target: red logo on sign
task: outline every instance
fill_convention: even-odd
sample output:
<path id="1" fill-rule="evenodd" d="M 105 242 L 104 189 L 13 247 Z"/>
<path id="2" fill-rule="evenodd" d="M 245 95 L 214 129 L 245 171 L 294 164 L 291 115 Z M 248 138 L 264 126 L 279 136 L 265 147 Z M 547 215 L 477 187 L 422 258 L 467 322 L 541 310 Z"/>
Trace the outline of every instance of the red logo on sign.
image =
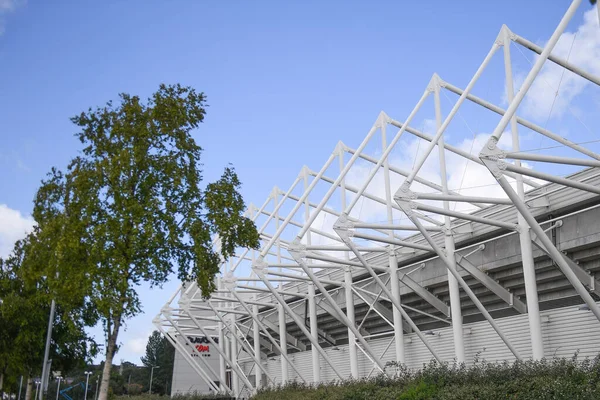
<path id="1" fill-rule="evenodd" d="M 199 352 L 209 352 L 209 346 L 207 345 L 196 345 L 196 350 Z"/>

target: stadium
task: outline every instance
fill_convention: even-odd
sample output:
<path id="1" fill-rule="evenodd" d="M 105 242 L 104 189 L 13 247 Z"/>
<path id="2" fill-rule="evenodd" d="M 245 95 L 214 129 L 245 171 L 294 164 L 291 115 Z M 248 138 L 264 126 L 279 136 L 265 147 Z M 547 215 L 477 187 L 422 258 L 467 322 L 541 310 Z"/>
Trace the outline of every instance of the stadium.
<path id="1" fill-rule="evenodd" d="M 381 111 L 361 143 L 354 147 L 340 141 L 321 168 L 303 167 L 288 189 L 274 188 L 261 206 L 250 205 L 246 214 L 254 220 L 262 238 L 260 249 L 240 249 L 235 257 L 223 263 L 216 290 L 207 299 L 194 284 L 184 284 L 170 297 L 153 322 L 176 348 L 172 394 L 221 392 L 245 399 L 261 387 L 297 382 L 316 383 L 394 373 L 398 364 L 416 370 L 432 360 L 470 364 L 482 359 L 490 362 L 577 356 L 594 357 L 600 350 L 600 280 L 595 276 L 600 269 L 600 155 L 594 150 L 595 134 L 582 121 L 581 130 L 590 133 L 586 140 L 573 140 L 519 115 L 525 97 L 539 85 L 544 85 L 544 67 L 574 76 L 597 89 L 600 78 L 554 50 L 581 2 L 574 1 L 543 47 L 502 26 L 489 51 L 465 88 L 444 80 L 443 70 L 424 83 L 424 93 L 404 121 Z M 505 82 L 506 105 L 500 106 L 479 94 L 477 83 L 482 77 Z M 519 89 L 514 82 L 514 59 L 526 53 L 530 63 Z M 533 137 L 544 145 L 531 149 L 521 146 L 524 137 Z M 471 129 L 479 120 L 490 124 L 488 134 L 480 134 Z M 454 131 L 466 131 L 471 140 L 456 143 Z"/>

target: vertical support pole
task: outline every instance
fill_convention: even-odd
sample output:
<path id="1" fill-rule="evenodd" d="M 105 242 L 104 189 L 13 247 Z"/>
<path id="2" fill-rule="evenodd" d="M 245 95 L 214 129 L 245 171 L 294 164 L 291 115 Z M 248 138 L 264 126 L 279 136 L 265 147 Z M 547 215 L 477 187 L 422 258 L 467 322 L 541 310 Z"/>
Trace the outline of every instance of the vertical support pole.
<path id="1" fill-rule="evenodd" d="M 280 226 L 279 213 L 279 205 L 278 207 L 279 199 L 279 188 L 275 187 L 272 195 L 274 203 L 274 210 L 276 226 L 276 230 L 278 230 Z M 280 238 L 277 238 L 276 247 L 277 245 L 277 252 L 276 250 L 278 264 L 281 264 L 281 245 Z M 279 287 L 283 286 L 283 282 L 279 282 Z M 282 268 L 280 267 L 278 272 L 282 272 Z"/>
<path id="2" fill-rule="evenodd" d="M 396 360 L 398 363 L 405 364 L 406 362 L 404 345 L 402 321 L 402 315 L 400 311 L 397 307 L 393 307 L 393 319 Z M 391 290 L 392 296 L 400 302 L 400 290 L 397 272 L 398 266 L 394 250 L 390 250 L 389 255 L 389 270 Z"/>
<path id="3" fill-rule="evenodd" d="M 287 329 L 285 311 L 282 305 L 278 303 L 278 314 L 279 334 L 279 338 L 281 351 L 280 360 L 282 372 L 282 384 L 285 385 L 289 382 L 289 371 L 287 359 Z M 274 192 L 273 194 L 275 210 L 276 210 L 276 230 L 278 230 L 280 226 L 279 213 L 279 192 Z M 281 265 L 281 247 L 280 238 L 277 238 L 277 263 Z M 281 273 L 283 268 L 278 268 Z"/>
<path id="4" fill-rule="evenodd" d="M 344 271 L 345 285 L 345 291 L 346 311 L 347 317 L 352 324 L 356 321 L 355 316 L 353 293 L 350 286 L 353 284 L 352 272 L 350 267 L 345 267 Z M 358 378 L 359 374 L 358 367 L 358 357 L 356 341 L 356 337 L 350 328 L 348 329 L 349 351 L 351 374 L 353 378 Z"/>
<path id="5" fill-rule="evenodd" d="M 305 201 L 305 228 L 311 216 L 310 213 L 310 209 L 309 196 L 306 196 Z M 309 178 L 309 174 L 308 169 L 304 168 L 304 186 L 305 194 L 308 190 L 309 184 L 308 180 Z M 308 228 L 306 234 L 306 244 L 310 246 L 312 244 L 311 239 L 311 232 Z M 315 214 L 319 212 L 318 208 L 315 212 Z"/>
<path id="6" fill-rule="evenodd" d="M 356 319 L 355 316 L 354 297 L 351 288 L 353 282 L 352 269 L 348 265 L 344 270 L 346 313 L 348 319 L 351 323 L 355 323 Z M 355 379 L 359 377 L 358 362 L 358 354 L 356 341 L 356 337 L 351 329 L 348 327 L 348 346 L 351 371 L 351 376 Z M 345 177 L 341 180 L 340 185 L 341 209 L 345 210 L 347 206 L 346 194 Z M 345 167 L 344 162 L 344 156 L 345 152 L 341 141 L 338 145 L 338 156 L 340 173 L 341 175 Z M 349 252 L 345 250 L 344 258 L 349 261 Z"/>
<path id="7" fill-rule="evenodd" d="M 310 329 L 312 337 L 317 341 L 319 340 L 318 334 L 317 321 L 317 313 L 315 297 L 315 288 L 313 283 L 308 283 L 308 299 L 309 309 Z M 311 351 L 312 358 L 313 380 L 314 383 L 319 383 L 321 378 L 320 375 L 320 364 L 319 353 L 313 345 Z"/>
<path id="8" fill-rule="evenodd" d="M 260 346 L 260 332 L 257 320 L 253 319 L 253 331 L 254 351 L 256 360 L 255 373 L 255 387 L 258 391 L 262 386 L 262 372 L 260 364 L 261 359 Z M 258 318 L 258 306 L 253 304 L 252 308 L 252 312 L 255 317 Z"/>
<path id="9" fill-rule="evenodd" d="M 402 315 L 399 309 L 393 306 L 393 313 L 394 337 L 396 361 L 403 364 L 405 363 L 405 357 L 403 331 L 402 324 Z M 389 266 L 390 283 L 392 296 L 401 302 L 399 281 L 397 274 L 397 260 L 393 246 L 390 246 L 389 256 L 388 260 Z M 393 225 L 393 214 L 390 176 L 389 167 L 389 158 L 386 157 L 384 163 L 384 179 L 387 214 L 387 223 Z M 381 126 L 382 144 L 384 150 L 387 146 L 386 130 L 387 124 L 381 117 L 380 122 Z M 394 239 L 394 231 L 390 230 L 388 235 L 390 239 Z"/>
<path id="10" fill-rule="evenodd" d="M 231 333 L 233 339 L 238 342 L 241 346 L 246 352 L 254 361 L 260 365 L 261 369 L 265 374 L 268 378 L 268 372 L 262 364 L 260 364 L 260 359 L 254 356 L 254 352 L 249 343 L 241 338 L 237 336 L 236 330 L 235 317 L 228 321 L 227 322 L 221 314 L 214 308 L 210 302 L 207 302 L 208 306 L 211 308 L 215 315 L 220 321 L 224 323 L 225 328 Z M 250 381 L 248 379 L 240 368 L 239 373 L 240 373 L 239 378 L 243 380 L 246 385 L 251 389 L 252 389 Z M 251 312 L 248 307 L 247 312 Z"/>
<path id="11" fill-rule="evenodd" d="M 281 295 L 275 290 L 273 286 L 265 276 L 265 268 L 263 259 L 259 259 L 260 264 L 257 263 L 253 268 L 266 287 L 267 287 L 279 304 L 283 306 L 287 313 L 300 329 L 305 336 L 311 342 L 312 346 L 316 347 L 339 379 L 343 379 L 345 378 L 338 370 L 335 365 L 327 356 L 327 355 L 319 344 L 312 336 L 308 330 L 304 325 L 304 321 L 299 318 L 285 301 Z"/>
<path id="12" fill-rule="evenodd" d="M 218 346 L 220 349 L 219 353 L 220 385 L 220 389 L 225 392 L 227 391 L 226 376 L 226 361 L 223 355 L 225 352 L 225 339 L 223 323 L 220 320 L 217 325 L 218 327 L 218 335 L 219 341 Z M 219 289 L 222 289 L 223 287 L 221 283 L 221 279 L 217 277 L 217 284 Z"/>
<path id="13" fill-rule="evenodd" d="M 447 272 L 450 300 L 451 315 L 456 361 L 464 364 L 465 360 L 462 314 L 458 281 L 450 271 L 450 269 L 456 271 L 455 249 L 455 245 L 451 227 L 451 221 L 449 216 L 444 216 L 444 234 L 446 255 L 449 262 Z M 438 140 L 440 171 L 440 176 L 443 194 L 448 195 L 448 190 L 444 143 L 443 135 L 441 135 Z M 440 98 L 440 83 L 437 74 L 432 81 L 434 93 L 434 102 L 436 122 L 436 129 L 439 131 L 442 125 L 442 120 Z M 449 201 L 443 201 L 443 208 L 449 212 Z"/>
<path id="14" fill-rule="evenodd" d="M 219 355 L 220 367 L 220 387 L 222 391 L 226 391 L 227 384 L 226 383 L 227 378 L 226 377 L 226 364 L 224 356 L 221 354 Z M 219 333 L 218 331 L 219 342 L 218 345 L 222 352 L 225 353 L 225 337 L 224 333 L 223 324 L 219 321 L 218 326 Z"/>
<path id="15" fill-rule="evenodd" d="M 529 226 L 521 213 L 518 213 L 519 237 L 520 242 L 527 307 L 529 322 L 532 351 L 532 356 L 534 360 L 541 360 L 544 356 L 543 344 L 536 278 L 531 239 Z M 506 26 L 503 26 L 501 35 L 502 35 L 504 58 L 506 90 L 508 102 L 511 103 L 514 99 L 514 92 L 512 68 L 510 49 L 511 43 L 510 32 Z M 512 135 L 512 151 L 516 152 L 520 151 L 519 137 L 516 116 L 514 113 L 510 120 L 511 131 Z M 524 200 L 524 188 L 522 175 L 517 173 L 515 177 L 517 193 L 520 199 Z M 514 160 L 514 164 L 518 167 L 522 166 L 520 160 Z"/>
<path id="16" fill-rule="evenodd" d="M 279 334 L 281 353 L 280 362 L 281 360 L 282 376 L 282 383 L 283 385 L 287 384 L 289 380 L 288 363 L 286 362 L 287 354 L 287 328 L 286 324 L 285 311 L 282 305 L 278 303 L 278 316 L 279 330 Z"/>
<path id="17" fill-rule="evenodd" d="M 263 332 L 271 342 L 274 347 L 283 355 L 281 348 L 273 336 L 269 333 L 268 329 L 259 319 L 257 315 L 255 315 L 248 305 L 244 301 L 236 292 L 234 289 L 235 285 L 236 285 L 234 279 L 228 282 L 231 286 L 227 287 L 243 308 L 250 317 L 256 322 L 258 326 Z M 288 363 L 294 370 L 302 381 L 306 382 L 302 375 L 296 367 L 288 357 L 284 356 L 284 357 Z M 272 286 L 265 277 L 264 281 L 264 274 L 259 275 L 259 277 L 270 290 Z M 264 373 L 271 382 L 276 383 L 269 376 L 268 371 L 260 364 Z M 260 358 L 256 358 L 255 361 L 260 362 Z M 307 332 L 307 338 L 309 335 L 308 330 Z M 288 313 L 293 311 L 288 310 Z M 242 346 L 244 343 L 242 340 Z"/>
<path id="18" fill-rule="evenodd" d="M 231 356 L 232 366 L 237 364 L 238 351 L 237 340 L 232 336 L 236 333 L 232 330 L 229 332 L 231 336 Z M 239 395 L 240 389 L 240 377 L 237 372 L 237 371 L 232 368 L 232 388 L 236 397 Z M 232 314 L 228 317 L 231 319 L 231 327 L 235 326 L 235 316 L 236 315 Z"/>

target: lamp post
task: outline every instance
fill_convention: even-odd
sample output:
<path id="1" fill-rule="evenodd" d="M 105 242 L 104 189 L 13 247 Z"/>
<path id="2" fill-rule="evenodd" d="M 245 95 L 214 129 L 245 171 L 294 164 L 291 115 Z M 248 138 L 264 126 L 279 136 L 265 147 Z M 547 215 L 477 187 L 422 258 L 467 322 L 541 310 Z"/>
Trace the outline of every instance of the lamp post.
<path id="1" fill-rule="evenodd" d="M 152 385 L 153 377 L 153 370 L 156 368 L 161 368 L 158 366 L 151 366 L 151 372 L 149 388 L 149 394 L 151 394 Z"/>
<path id="2" fill-rule="evenodd" d="M 62 376 L 58 375 L 60 376 L 55 377 L 57 378 L 58 386 L 57 384 L 56 399 L 57 400 L 59 399 L 60 388 L 60 385 L 62 377 Z"/>
<path id="3" fill-rule="evenodd" d="M 17 400 L 20 400 L 21 392 L 22 390 L 23 376 L 21 376 L 20 380 L 18 396 Z"/>
<path id="4" fill-rule="evenodd" d="M 36 386 L 36 393 L 35 398 L 37 399 L 39 388 L 41 382 L 39 381 L 37 381 L 35 382 Z"/>
<path id="5" fill-rule="evenodd" d="M 100 376 L 97 377 L 97 378 L 95 394 L 94 400 L 97 400 L 98 398 L 98 389 Z"/>
<path id="6" fill-rule="evenodd" d="M 93 372 L 91 371 L 85 371 L 86 379 L 85 389 L 84 400 L 87 400 L 88 385 L 89 377 Z"/>

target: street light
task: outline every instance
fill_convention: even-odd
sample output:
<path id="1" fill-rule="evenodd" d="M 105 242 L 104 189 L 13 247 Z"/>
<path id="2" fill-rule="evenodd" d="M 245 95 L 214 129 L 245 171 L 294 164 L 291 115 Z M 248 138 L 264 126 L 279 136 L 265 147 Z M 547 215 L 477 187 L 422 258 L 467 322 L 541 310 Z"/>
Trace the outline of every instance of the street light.
<path id="1" fill-rule="evenodd" d="M 97 400 L 98 398 L 98 389 L 100 376 L 97 377 L 97 378 L 95 394 L 94 400 Z"/>
<path id="2" fill-rule="evenodd" d="M 161 368 L 158 366 L 152 366 L 151 368 L 151 372 L 149 388 L 149 394 L 151 394 L 152 385 L 153 377 L 153 370 L 156 368 Z"/>
<path id="3" fill-rule="evenodd" d="M 36 387 L 36 394 L 35 398 L 37 399 L 39 388 L 41 382 L 39 381 L 35 381 Z"/>
<path id="4" fill-rule="evenodd" d="M 56 400 L 60 399 L 59 398 L 60 389 L 60 385 L 62 377 L 62 375 L 61 377 L 60 375 L 56 377 L 58 382 L 56 396 Z"/>
<path id="5" fill-rule="evenodd" d="M 84 400 L 87 400 L 88 385 L 89 377 L 93 372 L 91 371 L 85 371 L 86 379 L 85 389 Z"/>
<path id="6" fill-rule="evenodd" d="M 17 400 L 20 400 L 21 393 L 22 389 L 23 377 L 23 375 L 21 375 L 19 387 L 18 397 Z"/>

